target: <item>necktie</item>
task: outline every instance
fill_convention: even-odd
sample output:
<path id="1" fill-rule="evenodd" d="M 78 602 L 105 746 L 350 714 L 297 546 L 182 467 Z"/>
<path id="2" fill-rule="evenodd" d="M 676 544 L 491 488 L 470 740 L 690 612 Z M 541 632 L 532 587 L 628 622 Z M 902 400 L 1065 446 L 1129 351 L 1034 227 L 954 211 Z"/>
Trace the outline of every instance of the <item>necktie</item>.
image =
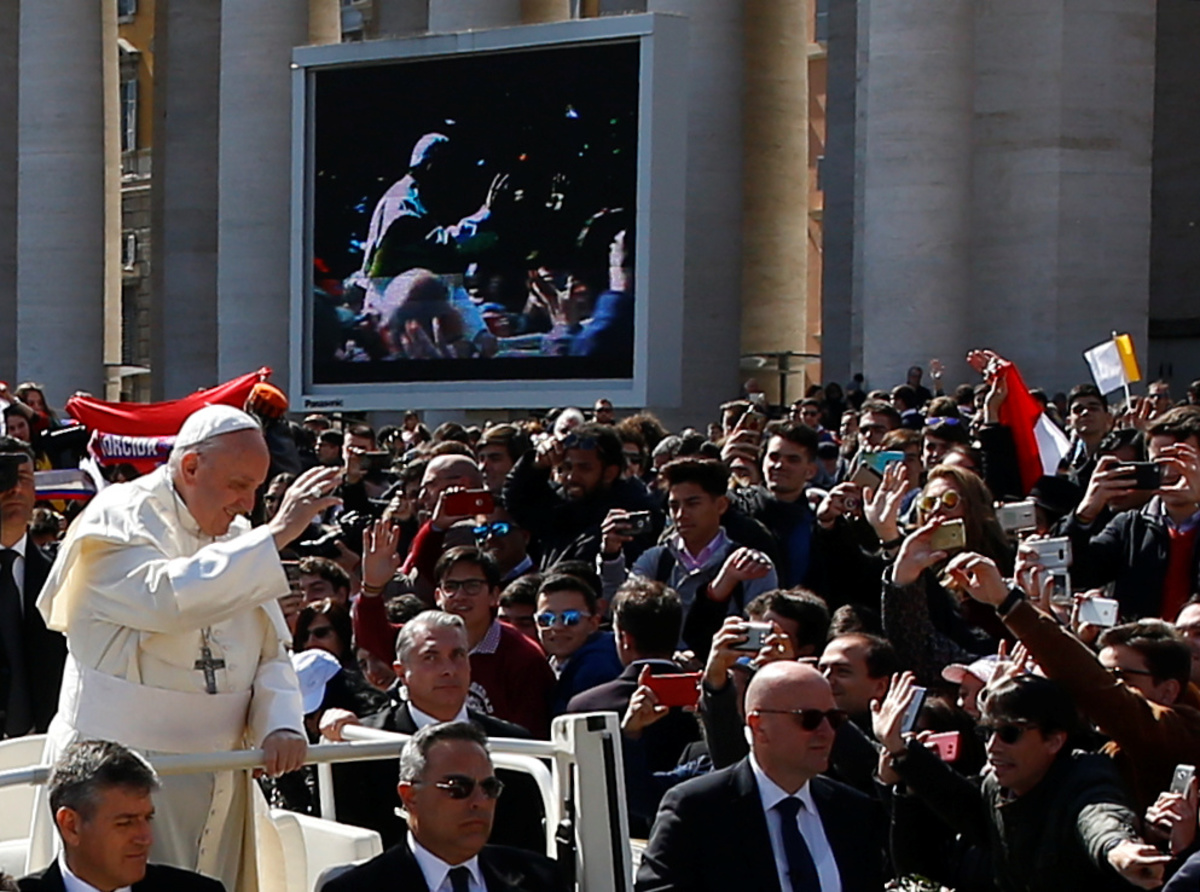
<path id="1" fill-rule="evenodd" d="M 11 549 L 0 549 L 0 643 L 9 671 L 9 683 L 8 702 L 0 705 L 6 707 L 4 734 L 10 737 L 28 733 L 32 726 L 32 715 L 24 656 L 21 598 L 13 573 L 17 552 Z"/>
<path id="2" fill-rule="evenodd" d="M 459 866 L 451 869 L 448 874 L 451 880 L 452 892 L 469 892 L 471 875 L 470 870 L 464 866 Z"/>
<path id="3" fill-rule="evenodd" d="M 798 799 L 790 797 L 778 803 L 775 807 L 782 820 L 782 839 L 793 892 L 820 892 L 821 886 L 818 873 L 810 851 L 798 827 L 797 816 L 804 804 Z"/>

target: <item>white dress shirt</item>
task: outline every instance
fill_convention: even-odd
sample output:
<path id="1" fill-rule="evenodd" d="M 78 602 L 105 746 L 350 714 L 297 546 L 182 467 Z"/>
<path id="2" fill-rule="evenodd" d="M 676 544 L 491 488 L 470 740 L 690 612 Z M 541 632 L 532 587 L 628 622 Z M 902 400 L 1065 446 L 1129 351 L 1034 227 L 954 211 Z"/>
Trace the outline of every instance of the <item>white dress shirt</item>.
<path id="1" fill-rule="evenodd" d="M 411 701 L 408 701 L 409 713 L 419 731 L 429 725 L 438 724 L 442 723 L 440 720 L 418 709 Z M 456 722 L 468 722 L 469 720 L 465 701 L 459 712 L 451 721 Z"/>
<path id="2" fill-rule="evenodd" d="M 61 852 L 57 860 L 66 892 L 100 892 L 97 888 L 76 876 L 68 866 L 65 857 Z M 131 886 L 124 886 L 114 892 L 130 892 Z"/>
<path id="3" fill-rule="evenodd" d="M 476 856 L 460 865 L 450 865 L 423 847 L 409 830 L 407 837 L 408 844 L 425 879 L 429 892 L 452 892 L 452 885 L 449 873 L 452 868 L 460 866 L 467 868 L 470 873 L 469 892 L 487 892 L 487 888 Z"/>
<path id="4" fill-rule="evenodd" d="M 25 616 L 25 607 L 24 584 L 25 579 L 26 555 L 29 544 L 28 534 L 21 537 L 11 548 L 17 555 L 12 566 L 12 575 L 16 583 L 17 591 L 22 594 L 19 602 L 22 615 Z"/>
<path id="5" fill-rule="evenodd" d="M 789 794 L 768 777 L 751 753 L 749 759 L 765 814 L 782 892 L 793 892 L 788 863 L 783 841 L 782 816 L 774 807 L 785 798 L 798 798 L 802 804 L 797 815 L 799 830 L 811 854 L 820 879 L 822 892 L 841 892 L 840 874 L 808 782 L 794 794 Z"/>

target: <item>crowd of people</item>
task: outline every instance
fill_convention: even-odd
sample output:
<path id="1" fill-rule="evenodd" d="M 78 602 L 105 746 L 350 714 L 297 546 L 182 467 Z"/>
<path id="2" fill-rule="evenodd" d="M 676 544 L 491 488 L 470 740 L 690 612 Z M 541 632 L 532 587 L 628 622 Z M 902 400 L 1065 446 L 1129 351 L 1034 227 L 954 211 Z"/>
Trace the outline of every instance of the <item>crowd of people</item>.
<path id="1" fill-rule="evenodd" d="M 1002 356 L 978 350 L 968 359 L 982 379 L 947 393 L 936 361 L 887 392 L 827 384 L 780 410 L 753 391 L 720 406 L 707 426 L 670 432 L 648 411 L 620 417 L 609 400 L 483 427 L 447 422 L 430 431 L 415 411 L 388 428 L 324 414 L 288 421 L 281 395 L 260 384 L 243 409 L 204 408 L 183 425 L 167 466 L 143 478 L 126 465 L 87 507 L 38 500 L 35 471 L 74 462 L 63 427 L 36 384 L 1 391 L 6 432 L 0 439 L 0 700 L 6 737 L 48 730 L 64 773 L 122 767 L 106 784 L 147 797 L 161 784 L 135 754 L 86 741 L 106 737 L 142 752 L 177 752 L 201 720 L 206 746 L 261 745 L 269 760 L 261 786 L 274 805 L 319 815 L 316 773 L 302 766 L 306 744 L 345 739 L 352 724 L 414 735 L 399 760 L 341 764 L 333 772 L 339 820 L 378 831 L 389 852 L 329 882 L 329 890 L 378 889 L 421 875 L 430 890 L 564 889 L 563 873 L 546 857 L 542 802 L 529 776 L 491 766 L 487 738 L 547 738 L 556 716 L 603 711 L 619 716 L 630 832 L 647 842 L 635 877 L 640 892 L 743 888 L 793 890 L 951 889 L 960 892 L 1141 888 L 1196 889 L 1200 879 L 1196 765 L 1200 747 L 1200 381 L 1176 403 L 1165 381 L 1117 405 L 1090 383 L 1056 395 L 1027 391 Z M 136 863 L 160 859 L 240 888 L 238 860 L 224 857 L 244 803 L 219 773 L 202 794 L 162 778 L 162 797 L 203 798 L 200 816 L 163 822 L 170 845 L 138 845 Z M 92 805 L 55 799 L 53 780 L 46 811 L 63 844 L 57 868 L 105 892 L 120 888 L 78 836 Z M 1027 436 L 1004 407 L 1026 398 L 1070 440 L 1059 466 L 1030 479 Z M 131 722 L 120 703 L 152 708 L 164 728 Z"/>

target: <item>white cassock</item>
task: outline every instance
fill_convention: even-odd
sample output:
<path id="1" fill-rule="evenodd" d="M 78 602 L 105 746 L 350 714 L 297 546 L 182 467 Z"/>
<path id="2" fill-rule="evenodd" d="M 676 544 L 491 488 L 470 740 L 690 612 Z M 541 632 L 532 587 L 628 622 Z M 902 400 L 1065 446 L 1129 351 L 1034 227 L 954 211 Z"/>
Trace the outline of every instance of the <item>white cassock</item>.
<path id="1" fill-rule="evenodd" d="M 50 727 L 46 758 L 51 761 L 72 741 L 82 738 L 114 740 L 145 753 L 204 753 L 259 746 L 269 733 L 285 728 L 304 734 L 299 686 L 285 648 L 290 636 L 277 600 L 290 589 L 270 532 L 237 518 L 227 534 L 215 540 L 203 534 L 175 490 L 165 465 L 148 476 L 103 490 L 70 528 L 37 604 L 50 628 L 65 632 L 70 650 L 57 714 Z M 199 871 L 222 880 L 229 892 L 255 892 L 255 809 L 266 806 L 254 782 L 245 771 L 165 777 L 156 798 L 155 841 L 150 860 Z M 51 861 L 56 840 L 48 806 L 42 797 L 36 806 L 28 867 L 39 871 Z M 219 668 L 199 669 L 206 647 Z M 216 694 L 206 692 L 215 681 Z"/>

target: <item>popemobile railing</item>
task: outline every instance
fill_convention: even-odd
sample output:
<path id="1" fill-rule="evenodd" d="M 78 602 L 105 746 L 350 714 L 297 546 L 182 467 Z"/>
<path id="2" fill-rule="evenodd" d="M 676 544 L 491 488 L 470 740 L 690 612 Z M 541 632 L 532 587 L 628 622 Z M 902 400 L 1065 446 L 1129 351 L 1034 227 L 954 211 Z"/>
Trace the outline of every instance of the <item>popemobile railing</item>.
<path id="1" fill-rule="evenodd" d="M 594 713 L 562 716 L 554 720 L 550 741 L 489 738 L 489 749 L 495 766 L 529 773 L 541 793 L 546 817 L 546 853 L 557 858 L 579 892 L 628 892 L 632 887 L 632 862 L 619 725 L 616 713 Z M 349 725 L 342 729 L 347 742 L 312 745 L 308 748 L 307 763 L 317 766 L 322 818 L 336 821 L 336 803 L 331 764 L 397 758 L 408 735 Z M 151 761 L 159 775 L 170 775 L 259 769 L 264 765 L 264 754 L 261 748 L 214 753 L 154 756 Z M 51 767 L 38 765 L 0 771 L 0 787 L 46 783 Z"/>

